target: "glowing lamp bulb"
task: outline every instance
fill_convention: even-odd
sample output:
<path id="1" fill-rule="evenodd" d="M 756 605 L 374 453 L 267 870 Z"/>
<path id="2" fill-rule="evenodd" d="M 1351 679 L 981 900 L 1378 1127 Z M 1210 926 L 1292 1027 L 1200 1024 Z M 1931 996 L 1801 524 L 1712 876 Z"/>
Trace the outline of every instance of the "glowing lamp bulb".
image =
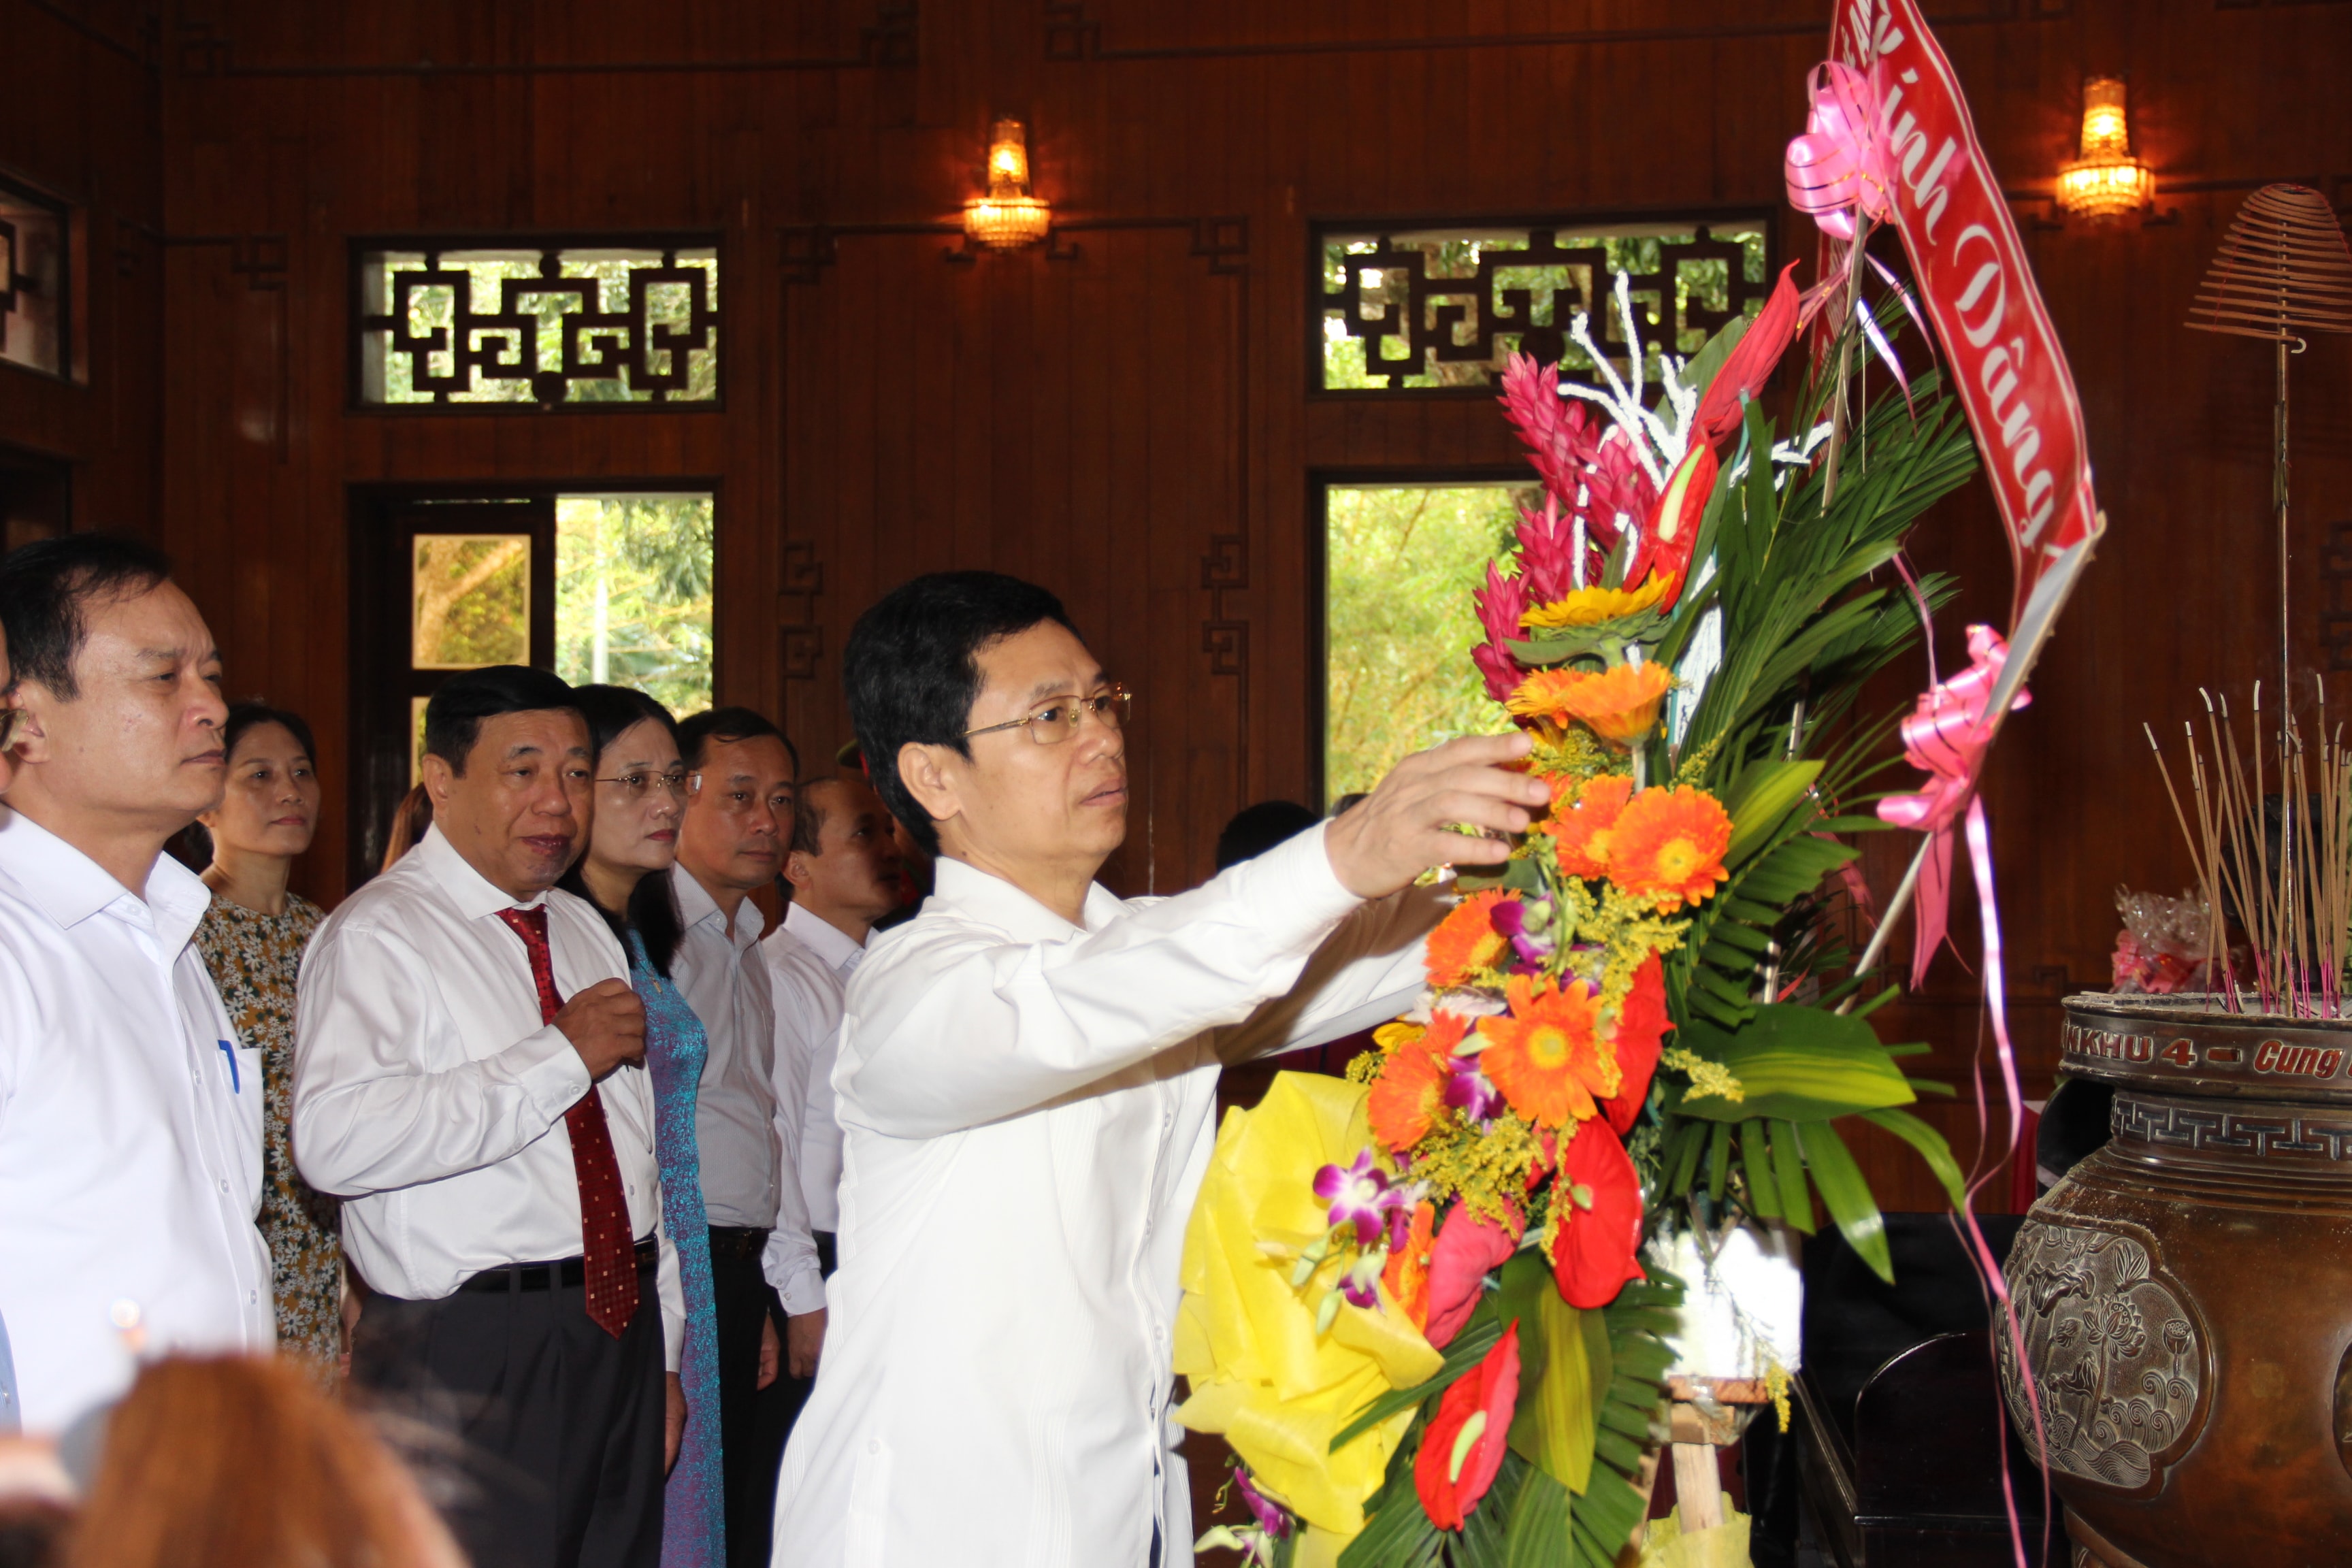
<path id="1" fill-rule="evenodd" d="M 2094 217 L 2113 216 L 2147 206 L 2154 196 L 2153 173 L 2130 153 L 2124 81 L 2111 78 L 2091 78 L 2084 82 L 2084 108 L 2078 158 L 2062 165 L 2058 184 L 2059 203 L 2069 212 Z"/>
<path id="2" fill-rule="evenodd" d="M 1015 119 L 1000 119 L 992 126 L 988 164 L 988 193 L 970 200 L 965 205 L 965 230 L 972 241 L 997 250 L 1017 248 L 1044 239 L 1051 225 L 1050 205 L 1030 194 L 1024 126 Z"/>

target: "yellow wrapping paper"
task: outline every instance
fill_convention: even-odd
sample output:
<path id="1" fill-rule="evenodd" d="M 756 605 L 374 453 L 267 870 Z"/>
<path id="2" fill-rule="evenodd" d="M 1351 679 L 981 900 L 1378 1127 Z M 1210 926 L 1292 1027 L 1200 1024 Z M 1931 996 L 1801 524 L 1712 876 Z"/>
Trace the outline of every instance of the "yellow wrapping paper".
<path id="1" fill-rule="evenodd" d="M 1727 1500 L 1723 1509 L 1724 1521 L 1720 1526 L 1687 1532 L 1682 1529 L 1679 1505 L 1665 1517 L 1649 1521 L 1640 1557 L 1640 1568 L 1750 1568 L 1750 1517 L 1728 1507 Z"/>
<path id="2" fill-rule="evenodd" d="M 1331 1456 L 1329 1441 L 1357 1411 L 1381 1393 L 1423 1383 L 1438 1373 L 1443 1358 L 1384 1294 L 1381 1310 L 1342 1305 L 1328 1334 L 1316 1334 L 1314 1308 L 1341 1272 L 1339 1259 L 1328 1260 L 1303 1290 L 1289 1283 L 1297 1251 L 1325 1231 L 1328 1215 L 1311 1188 L 1316 1172 L 1325 1164 L 1348 1165 L 1370 1142 L 1364 1086 L 1318 1075 L 1282 1073 L 1255 1111 L 1233 1110 L 1223 1122 L 1186 1234 L 1181 1279 L 1185 1293 L 1175 1329 L 1175 1370 L 1190 1380 L 1191 1396 L 1175 1414 L 1191 1429 L 1224 1435 L 1260 1486 L 1313 1526 L 1301 1543 L 1303 1563 L 1336 1559 L 1338 1545 L 1362 1530 L 1364 1502 L 1376 1490 L 1412 1415 L 1403 1410 Z"/>

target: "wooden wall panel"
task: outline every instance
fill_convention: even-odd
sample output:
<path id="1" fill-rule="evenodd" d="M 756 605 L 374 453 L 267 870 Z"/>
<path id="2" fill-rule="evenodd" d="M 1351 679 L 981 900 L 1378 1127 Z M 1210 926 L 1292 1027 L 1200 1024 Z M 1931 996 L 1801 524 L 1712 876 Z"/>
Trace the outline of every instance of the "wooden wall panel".
<path id="1" fill-rule="evenodd" d="M 721 493 L 720 689 L 782 712 L 812 753 L 841 739 L 837 654 L 855 613 L 890 583 L 928 565 L 994 564 L 1052 583 L 1143 694 L 1139 840 L 1112 867 L 1119 886 L 1170 888 L 1203 873 L 1216 826 L 1246 799 L 1307 792 L 1316 755 L 1313 475 L 1516 463 L 1513 439 L 1486 401 L 1382 405 L 1309 396 L 1308 225 L 1318 219 L 1777 205 L 1780 154 L 1827 27 L 1824 0 L 858 0 L 752 7 L 700 0 L 654 8 L 586 0 L 485 7 L 445 0 L 203 0 L 161 18 L 125 0 L 0 0 L 18 47 L 1 52 L 0 162 L 102 209 L 125 268 L 93 318 L 103 342 L 87 394 L 0 376 L 0 439 L 47 445 L 85 463 L 90 519 L 160 526 L 221 629 L 235 686 L 303 706 L 341 745 L 352 487 L 697 477 Z M 2081 385 L 2112 537 L 1990 773 L 2015 1026 L 2032 1086 L 2047 1084 L 2060 994 L 2104 978 L 2115 886 L 2178 888 L 2188 871 L 2137 736 L 2185 717 L 2199 682 L 2246 685 L 2268 647 L 2264 368 L 2260 346 L 2182 331 L 2188 296 L 2240 199 L 2266 180 L 2301 179 L 2342 202 L 2352 168 L 2352 5 L 1938 0 L 1931 6 L 2015 205 Z M 390 416 L 345 407 L 345 264 L 352 237 L 451 227 L 491 233 L 600 226 L 721 230 L 730 320 L 723 413 Z M 2352 478 L 2352 357 L 2330 341 L 2297 360 L 2298 647 L 2317 663 L 2321 547 Z M 2090 72 L 2128 77 L 2134 132 L 2162 190 L 2154 222 L 2053 224 L 2046 198 Z M 989 118 L 1009 111 L 1030 121 L 1034 174 L 1080 252 L 942 261 L 940 224 L 976 189 Z M 1916 554 L 1969 584 L 1938 641 L 1955 658 L 1967 618 L 2003 613 L 2008 562 L 1980 489 L 1939 508 Z M 1934 1044 L 1933 1071 L 1965 1080 L 1980 1026 L 1969 974 L 1948 957 L 1888 1026 Z M 343 857 L 333 823 L 304 880 L 331 900 Z M 1931 1201 L 1907 1164 L 1872 1148 L 1896 1204 Z M 1890 889 L 1908 847 L 1889 837 L 1868 850 L 1872 884 Z M 1202 257 L 1196 220 L 1227 216 L 1246 244 Z M 1925 667 L 1886 682 L 1885 702 L 1906 701 Z"/>
<path id="2" fill-rule="evenodd" d="M 149 534 L 156 532 L 163 253 L 158 76 L 152 60 L 152 30 L 137 5 L 100 1 L 69 10 L 23 0 L 0 0 L 0 172 L 73 205 L 77 216 L 72 288 L 81 342 L 74 379 L 66 382 L 0 363 L 0 443 L 69 467 L 73 521 Z"/>

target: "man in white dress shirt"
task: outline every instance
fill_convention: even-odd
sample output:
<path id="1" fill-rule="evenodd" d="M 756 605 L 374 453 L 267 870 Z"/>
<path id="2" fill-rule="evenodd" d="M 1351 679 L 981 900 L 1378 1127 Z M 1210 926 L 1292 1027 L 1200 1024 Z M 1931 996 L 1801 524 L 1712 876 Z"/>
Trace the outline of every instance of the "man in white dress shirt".
<path id="1" fill-rule="evenodd" d="M 660 1555 L 664 1476 L 687 1416 L 677 1375 L 685 1322 L 673 1244 L 661 1236 L 655 1096 L 644 1063 L 644 1017 L 622 949 L 592 905 L 552 887 L 577 853 L 592 800 L 587 731 L 562 680 L 545 671 L 504 665 L 451 676 L 427 704 L 423 771 L 434 824 L 414 850 L 345 901 L 313 938 L 299 978 L 292 1141 L 303 1174 L 318 1190 L 341 1195 L 345 1251 L 373 1288 L 355 1336 L 351 1375 L 362 1387 L 413 1401 L 479 1459 L 449 1521 L 480 1568 L 655 1568 Z"/>
<path id="2" fill-rule="evenodd" d="M 1496 765 L 1526 754 L 1523 737 L 1466 739 L 1407 760 L 1358 808 L 1183 896 L 1123 902 L 1092 881 L 1126 831 L 1125 703 L 1047 592 L 992 573 L 917 578 L 861 616 L 843 654 L 850 713 L 877 791 L 912 832 L 940 847 L 936 889 L 918 918 L 877 940 L 850 982 L 833 1080 L 844 1138 L 838 1269 L 829 1283 L 828 1344 L 785 1459 L 778 1499 L 777 1562 L 791 1568 L 926 1568 L 940 1563 L 1025 1568 L 1139 1568 L 1192 1555 L 1187 1479 L 1168 1419 L 1181 1234 L 1208 1158 L 1219 1059 L 1343 1033 L 1408 1003 L 1421 983 L 1420 940 L 1440 911 L 1429 893 L 1388 898 L 1441 862 L 1500 859 L 1504 847 L 1448 827 L 1517 832 L 1547 796 L 1541 784 Z"/>
<path id="3" fill-rule="evenodd" d="M 775 1478 L 786 1425 L 785 1391 L 775 1386 L 775 1316 L 823 1305 L 796 1172 L 797 1127 L 788 1142 L 779 1142 L 773 1068 L 773 1024 L 768 972 L 759 944 L 765 920 L 749 894 L 772 885 L 783 858 L 795 812 L 798 756 L 774 723 L 751 710 L 730 706 L 694 715 L 679 724 L 678 742 L 689 783 L 673 881 L 684 929 L 672 973 L 707 1034 L 708 1057 L 697 1093 L 695 1122 L 712 1268 L 728 1558 L 738 1568 L 767 1563 Z M 779 1303 L 761 1265 L 772 1238 L 789 1235 L 810 1255 L 806 1282 Z"/>
<path id="4" fill-rule="evenodd" d="M 203 883 L 161 852 L 167 838 L 220 801 L 225 781 L 219 658 L 203 617 L 150 546 L 105 535 L 76 534 L 25 546 L 0 562 L 0 621 L 15 656 L 16 769 L 0 818 L 0 1318 L 7 1323 L 25 1428 L 52 1432 L 129 1384 L 138 1352 L 265 1352 L 275 1343 L 270 1258 L 254 1222 L 260 1197 L 261 1059 L 238 1041 L 190 937 L 210 901 Z"/>
<path id="5" fill-rule="evenodd" d="M 878 921 L 898 909 L 903 888 L 895 823 L 863 773 L 812 781 L 804 785 L 783 875 L 792 895 L 782 923 L 765 942 L 774 1004 L 780 1084 L 788 1061 L 798 1061 L 793 1079 L 804 1087 L 800 1106 L 780 1105 L 779 1117 L 799 1117 L 799 1176 L 821 1270 L 828 1277 L 835 1268 L 842 1144 L 831 1080 L 845 990 Z M 794 1380 L 812 1377 L 820 1355 L 825 1321 L 823 1310 L 793 1320 L 784 1368 Z"/>

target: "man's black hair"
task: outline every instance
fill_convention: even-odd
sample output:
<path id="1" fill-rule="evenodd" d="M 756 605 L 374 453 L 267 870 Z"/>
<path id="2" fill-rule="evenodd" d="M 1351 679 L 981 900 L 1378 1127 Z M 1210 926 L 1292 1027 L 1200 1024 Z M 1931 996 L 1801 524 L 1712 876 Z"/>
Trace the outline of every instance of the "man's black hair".
<path id="1" fill-rule="evenodd" d="M 689 773 L 704 767 L 711 742 L 726 743 L 767 737 L 775 738 L 784 745 L 796 775 L 800 767 L 797 751 L 789 738 L 775 723 L 751 708 L 730 705 L 698 713 L 678 723 L 677 731 L 682 758 Z"/>
<path id="2" fill-rule="evenodd" d="M 824 812 L 814 802 L 814 791 L 819 784 L 840 782 L 840 775 L 825 774 L 814 779 L 803 781 L 795 798 L 794 819 L 788 847 L 789 850 L 815 857 L 823 854 L 820 837 L 824 822 Z"/>
<path id="3" fill-rule="evenodd" d="M 226 720 L 219 731 L 225 764 L 234 763 L 238 742 L 253 729 L 265 724 L 280 724 L 294 737 L 303 753 L 316 763 L 317 750 L 311 729 L 301 716 L 289 710 L 274 708 L 257 699 L 229 704 Z M 184 831 L 187 861 L 199 870 L 212 863 L 214 847 L 209 830 L 200 822 L 192 822 Z"/>
<path id="4" fill-rule="evenodd" d="M 849 712 L 870 781 L 886 805 L 927 853 L 939 854 L 936 823 L 905 787 L 897 765 L 900 747 L 911 742 L 949 745 L 969 757 L 964 733 L 982 680 L 977 659 L 983 648 L 1049 620 L 1078 635 L 1059 598 L 1044 588 L 1002 574 L 970 571 L 923 575 L 894 589 L 858 617 L 843 652 L 843 678 Z"/>
<path id="5" fill-rule="evenodd" d="M 1293 801 L 1276 799 L 1254 804 L 1236 814 L 1223 828 L 1215 847 L 1215 868 L 1219 872 L 1265 853 L 1315 825 L 1319 819 L 1310 808 Z"/>
<path id="6" fill-rule="evenodd" d="M 517 665 L 497 665 L 459 672 L 446 679 L 428 700 L 425 721 L 424 752 L 444 759 L 457 776 L 464 776 L 467 759 L 476 744 L 483 720 L 507 713 L 546 710 L 580 711 L 572 687 L 550 671 Z"/>
<path id="7" fill-rule="evenodd" d="M 171 563 L 164 552 L 141 540 L 115 534 L 82 532 L 27 542 L 0 559 L 0 629 L 5 629 L 15 681 L 36 680 L 63 700 L 75 700 L 80 692 L 71 666 L 88 635 L 86 609 L 90 604 L 141 595 L 170 578 Z"/>
<path id="8" fill-rule="evenodd" d="M 557 886 L 586 900 L 602 916 L 627 952 L 632 929 L 643 942 L 648 963 L 663 978 L 671 978 L 671 963 L 682 939 L 683 924 L 669 870 L 650 872 L 638 879 L 623 910 L 605 909 L 589 888 L 581 870 L 585 855 L 568 868 Z M 601 774 L 605 752 L 624 733 L 646 720 L 656 722 L 675 739 L 679 727 L 669 710 L 652 696 L 634 689 L 606 684 L 589 684 L 573 689 L 574 704 L 589 726 L 591 754 Z"/>

